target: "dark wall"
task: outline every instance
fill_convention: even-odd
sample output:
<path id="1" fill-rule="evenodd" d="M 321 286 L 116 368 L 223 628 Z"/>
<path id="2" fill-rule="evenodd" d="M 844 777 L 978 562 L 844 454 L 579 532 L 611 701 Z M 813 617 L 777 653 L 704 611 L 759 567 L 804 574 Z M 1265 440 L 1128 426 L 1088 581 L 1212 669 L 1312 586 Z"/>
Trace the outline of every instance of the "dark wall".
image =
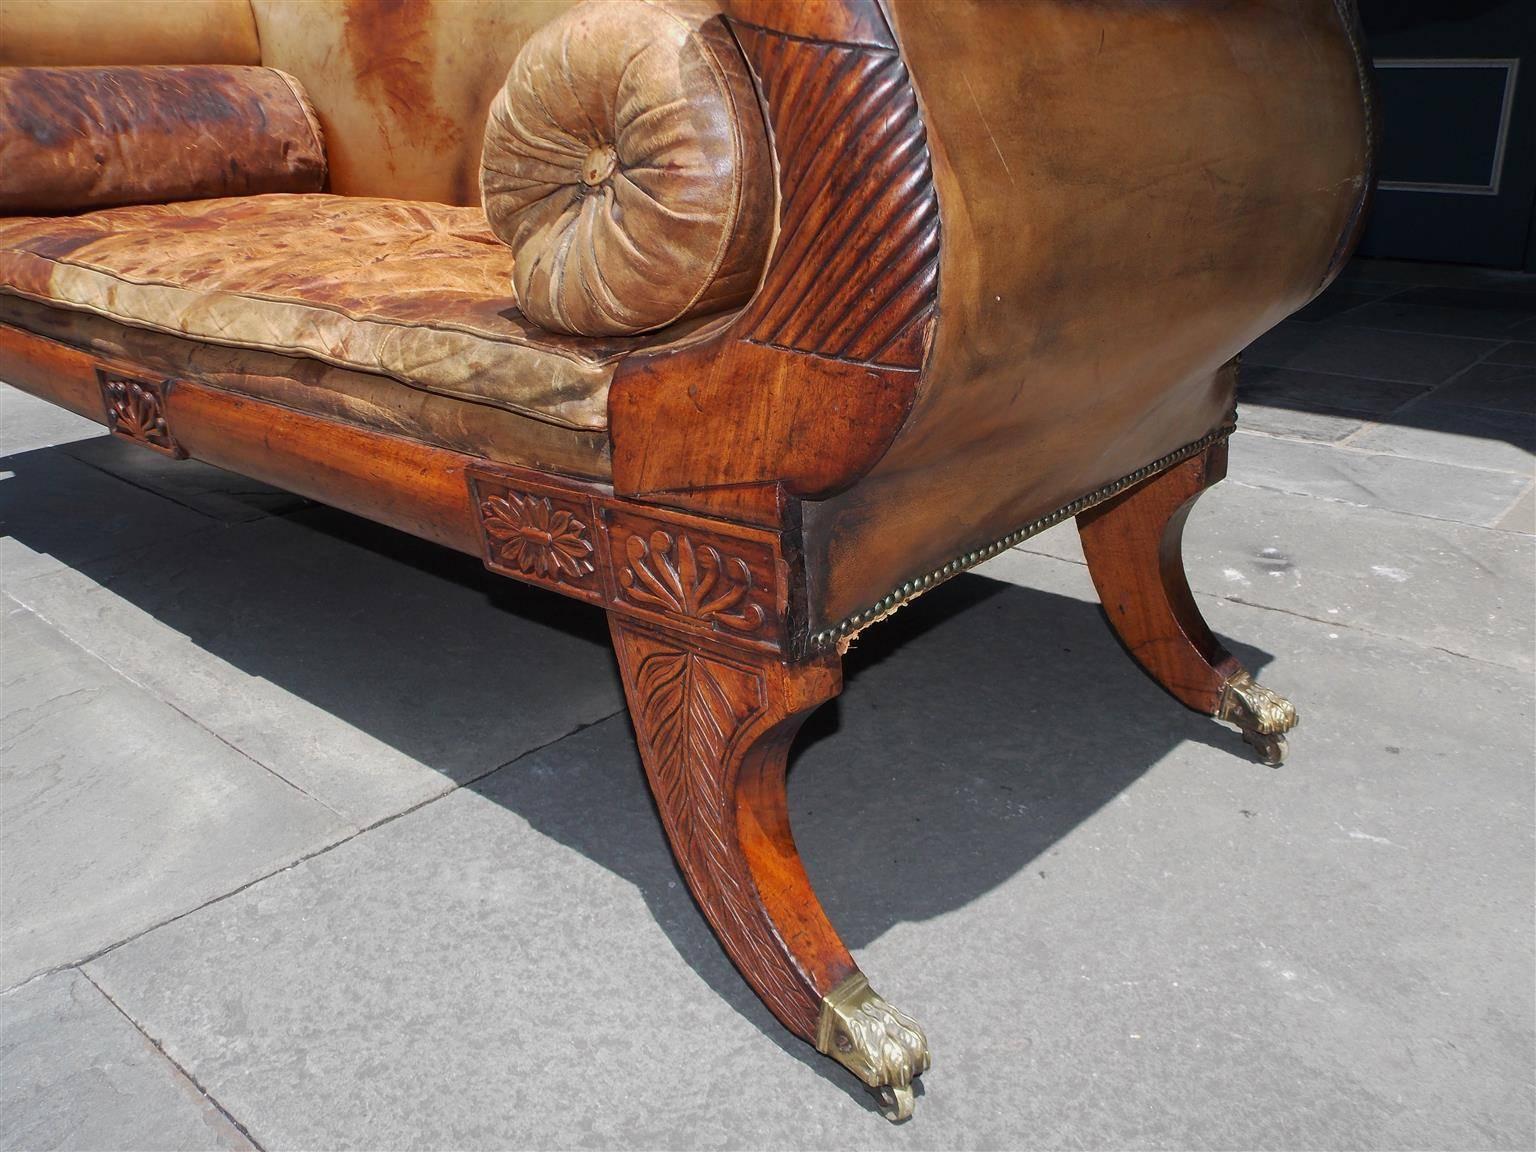
<path id="1" fill-rule="evenodd" d="M 1363 255 L 1466 263 L 1510 268 L 1531 267 L 1536 219 L 1536 0 L 1361 0 L 1360 11 L 1377 79 L 1382 127 L 1378 192 L 1360 251 Z"/>

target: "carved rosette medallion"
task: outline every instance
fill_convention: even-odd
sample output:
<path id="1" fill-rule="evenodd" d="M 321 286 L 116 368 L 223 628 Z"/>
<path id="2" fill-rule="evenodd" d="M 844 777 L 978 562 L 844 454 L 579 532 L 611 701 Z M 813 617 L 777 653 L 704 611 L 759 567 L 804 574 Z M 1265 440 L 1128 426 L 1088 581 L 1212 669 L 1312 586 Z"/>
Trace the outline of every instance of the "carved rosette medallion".
<path id="1" fill-rule="evenodd" d="M 103 397 L 108 427 L 113 433 L 175 458 L 185 458 L 187 454 L 170 432 L 165 415 L 165 384 L 133 378 L 99 370 L 97 374 Z"/>
<path id="2" fill-rule="evenodd" d="M 590 526 L 568 509 L 555 507 L 551 499 L 545 496 L 508 490 L 504 494 L 490 496 L 480 503 L 480 513 L 493 557 L 502 565 L 528 575 L 555 582 L 564 581 L 577 582 L 595 571 L 594 552 Z"/>
<path id="3" fill-rule="evenodd" d="M 593 503 L 585 494 L 523 483 L 517 478 L 471 472 L 470 485 L 475 515 L 482 536 L 484 564 L 492 571 L 604 603 L 601 536 Z"/>

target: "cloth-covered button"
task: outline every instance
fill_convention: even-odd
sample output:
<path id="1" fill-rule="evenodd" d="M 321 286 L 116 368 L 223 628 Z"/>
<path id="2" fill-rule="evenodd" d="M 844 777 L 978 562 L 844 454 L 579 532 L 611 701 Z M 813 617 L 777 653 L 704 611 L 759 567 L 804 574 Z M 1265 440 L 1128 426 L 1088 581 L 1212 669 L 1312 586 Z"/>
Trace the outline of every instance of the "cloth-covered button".
<path id="1" fill-rule="evenodd" d="M 615 171 L 618 161 L 617 152 L 611 145 L 603 144 L 594 148 L 587 154 L 582 167 L 582 181 L 589 186 L 596 186 L 607 180 Z"/>

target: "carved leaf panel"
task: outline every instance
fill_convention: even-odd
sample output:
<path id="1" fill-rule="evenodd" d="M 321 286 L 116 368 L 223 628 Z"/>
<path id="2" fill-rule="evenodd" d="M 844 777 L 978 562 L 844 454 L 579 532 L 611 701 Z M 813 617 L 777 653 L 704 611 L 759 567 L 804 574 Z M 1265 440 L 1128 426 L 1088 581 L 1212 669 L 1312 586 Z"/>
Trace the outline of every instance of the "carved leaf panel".
<path id="1" fill-rule="evenodd" d="M 622 636 L 632 674 L 633 709 L 644 762 L 674 853 L 693 890 L 733 960 L 780 1018 L 811 1028 L 815 1024 L 807 1009 L 806 983 L 787 958 L 753 888 L 736 840 L 734 789 L 739 766 L 738 737 L 766 708 L 765 685 L 761 672 L 670 645 L 645 634 L 624 630 Z"/>
<path id="2" fill-rule="evenodd" d="M 620 604 L 704 626 L 715 634 L 776 647 L 780 586 L 776 553 L 769 540 L 711 532 L 688 522 L 672 522 L 610 510 L 606 516 L 615 581 L 615 598 Z"/>

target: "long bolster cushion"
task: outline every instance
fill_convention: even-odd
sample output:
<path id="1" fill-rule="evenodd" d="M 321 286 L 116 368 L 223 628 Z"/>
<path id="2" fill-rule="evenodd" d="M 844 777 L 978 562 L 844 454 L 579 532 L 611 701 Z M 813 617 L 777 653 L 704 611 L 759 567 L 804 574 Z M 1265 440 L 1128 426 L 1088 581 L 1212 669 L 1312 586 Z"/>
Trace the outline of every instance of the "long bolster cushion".
<path id="1" fill-rule="evenodd" d="M 482 200 L 491 229 L 515 252 L 514 283 L 519 306 L 529 319 L 551 331 L 588 336 L 635 334 L 745 303 L 761 278 L 774 228 L 774 180 L 766 130 L 745 61 L 714 5 L 698 1 L 592 0 L 542 26 L 524 45 L 491 109 L 482 159 Z"/>
<path id="2" fill-rule="evenodd" d="M 269 67 L 191 66 L 0 68 L 0 214 L 52 215 L 113 206 L 286 192 L 322 192 L 327 176 L 322 130 L 298 81 Z"/>

